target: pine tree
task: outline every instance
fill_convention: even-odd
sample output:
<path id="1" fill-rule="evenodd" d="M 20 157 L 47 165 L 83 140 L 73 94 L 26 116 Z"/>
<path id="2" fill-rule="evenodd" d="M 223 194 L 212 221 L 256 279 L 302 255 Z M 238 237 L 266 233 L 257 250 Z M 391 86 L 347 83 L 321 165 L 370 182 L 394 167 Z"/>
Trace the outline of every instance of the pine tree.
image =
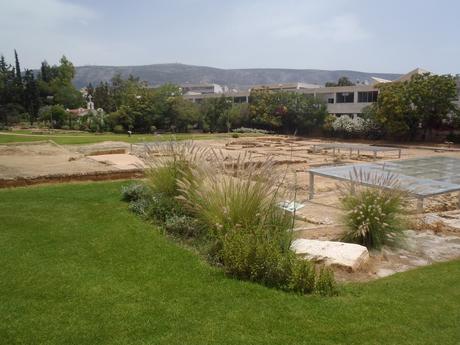
<path id="1" fill-rule="evenodd" d="M 31 125 L 37 119 L 40 106 L 40 95 L 38 85 L 32 70 L 26 70 L 24 77 L 24 106 L 29 114 L 29 118 Z"/>

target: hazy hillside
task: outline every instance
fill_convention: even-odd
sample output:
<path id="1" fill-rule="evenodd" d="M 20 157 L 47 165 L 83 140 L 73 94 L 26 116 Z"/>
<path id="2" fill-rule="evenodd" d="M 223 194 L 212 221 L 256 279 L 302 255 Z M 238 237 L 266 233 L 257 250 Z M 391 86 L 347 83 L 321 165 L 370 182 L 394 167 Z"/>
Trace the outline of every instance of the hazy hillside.
<path id="1" fill-rule="evenodd" d="M 399 74 L 356 72 L 358 71 L 334 70 L 336 71 L 307 69 L 302 70 L 292 69 L 222 69 L 209 67 L 178 64 L 152 64 L 154 65 L 136 66 L 85 66 L 77 67 L 77 71 L 74 83 L 77 87 L 81 87 L 85 86 L 90 82 L 94 85 L 102 81 L 109 81 L 116 73 L 120 73 L 125 77 L 131 74 L 138 77 L 152 85 L 160 85 L 168 82 L 177 84 L 188 83 L 215 83 L 241 89 L 247 89 L 250 85 L 261 84 L 299 82 L 318 84 L 323 84 L 328 81 L 335 81 L 342 76 L 346 76 L 354 82 L 368 80 L 373 76 L 391 80 L 397 78 Z"/>

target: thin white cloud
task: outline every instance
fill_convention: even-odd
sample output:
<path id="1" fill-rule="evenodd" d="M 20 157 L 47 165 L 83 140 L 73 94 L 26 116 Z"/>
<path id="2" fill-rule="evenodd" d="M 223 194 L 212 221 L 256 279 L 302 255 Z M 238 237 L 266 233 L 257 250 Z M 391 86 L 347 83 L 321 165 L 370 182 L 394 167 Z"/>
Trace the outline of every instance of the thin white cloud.
<path id="1" fill-rule="evenodd" d="M 265 3 L 255 2 L 234 10 L 231 28 L 243 35 L 249 35 L 261 37 L 270 37 L 276 39 L 305 39 L 313 41 L 321 41 L 328 40 L 338 42 L 352 42 L 364 40 L 372 36 L 371 31 L 363 25 L 358 16 L 349 10 L 343 8 L 344 1 L 338 0 L 331 0 L 327 2 L 321 2 L 285 0 L 281 3 Z"/>
<path id="2" fill-rule="evenodd" d="M 369 38 L 372 34 L 361 26 L 358 19 L 353 15 L 339 15 L 320 22 L 297 23 L 293 23 L 276 28 L 272 31 L 274 36 L 280 38 L 307 38 L 313 40 L 331 40 L 339 42 L 347 42 L 360 41 Z"/>
<path id="3" fill-rule="evenodd" d="M 84 45 L 87 39 L 88 45 L 92 45 L 90 37 L 85 37 L 84 31 L 88 28 L 89 23 L 98 17 L 95 13 L 87 7 L 58 0 L 21 0 L 9 1 L 0 0 L 0 40 L 2 44 L 0 53 L 11 56 L 13 49 L 17 49 L 24 66 L 29 67 L 37 67 L 40 61 L 46 58 L 56 61 L 61 54 L 68 53 L 77 46 Z"/>

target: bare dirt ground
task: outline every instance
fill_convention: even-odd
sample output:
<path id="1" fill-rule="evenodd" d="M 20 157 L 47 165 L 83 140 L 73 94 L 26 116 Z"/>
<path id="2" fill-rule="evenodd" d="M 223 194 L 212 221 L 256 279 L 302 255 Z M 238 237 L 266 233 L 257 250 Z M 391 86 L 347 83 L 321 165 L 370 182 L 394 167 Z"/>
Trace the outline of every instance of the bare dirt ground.
<path id="1" fill-rule="evenodd" d="M 337 181 L 319 177 L 315 178 L 315 198 L 308 201 L 309 177 L 307 171 L 311 167 L 327 165 L 365 162 L 374 160 L 373 154 L 364 152 L 358 157 L 355 152 L 350 158 L 349 152 L 341 152 L 334 156 L 329 152 L 312 153 L 311 146 L 323 141 L 271 136 L 262 137 L 196 141 L 198 145 L 220 150 L 225 158 L 230 161 L 243 153 L 251 154 L 253 160 L 264 160 L 270 155 L 286 176 L 284 186 L 289 189 L 296 188 L 296 201 L 306 205 L 297 212 L 295 236 L 301 238 L 327 240 L 338 240 L 344 228 L 342 222 L 342 213 L 337 191 Z M 53 143 L 37 143 L 0 145 L 0 181 L 20 179 L 32 179 L 38 176 L 76 176 L 95 173 L 120 178 L 127 178 L 119 172 L 143 171 L 144 164 L 143 159 L 145 151 L 142 145 L 134 145 L 118 142 L 106 142 L 90 145 L 76 145 L 60 146 Z M 427 199 L 425 203 L 425 215 L 413 215 L 413 225 L 407 232 L 407 238 L 404 248 L 397 250 L 386 249 L 380 253 L 371 253 L 370 263 L 360 271 L 351 273 L 338 271 L 337 275 L 340 280 L 367 280 L 384 276 L 434 262 L 460 258 L 460 213 L 439 218 L 443 211 L 455 210 L 458 206 L 458 195 L 445 195 Z M 446 147 L 422 147 L 412 146 L 402 150 L 401 159 L 441 155 L 451 156 L 460 158 L 460 151 Z M 398 152 L 379 152 L 377 160 L 389 160 L 398 159 Z M 449 226 L 447 219 L 458 223 L 458 227 Z"/>
<path id="2" fill-rule="evenodd" d="M 64 147 L 50 142 L 43 142 L 39 143 L 15 144 L 0 145 L 0 180 L 7 186 L 14 185 L 15 180 L 20 182 L 29 180 L 43 181 L 39 178 L 47 178 L 59 180 L 65 177 L 97 176 L 108 175 L 113 172 L 117 176 L 122 176 L 118 172 L 139 170 L 143 169 L 143 162 L 135 156 L 129 154 L 129 144 L 110 142 L 92 145 Z"/>

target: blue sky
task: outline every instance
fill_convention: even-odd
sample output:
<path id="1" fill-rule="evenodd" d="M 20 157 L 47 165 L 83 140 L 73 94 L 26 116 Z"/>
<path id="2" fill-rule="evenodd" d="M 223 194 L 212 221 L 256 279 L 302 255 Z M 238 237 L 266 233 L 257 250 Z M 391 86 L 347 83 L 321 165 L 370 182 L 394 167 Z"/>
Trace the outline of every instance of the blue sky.
<path id="1" fill-rule="evenodd" d="M 439 73 L 460 73 L 460 25 L 458 19 L 460 0 L 388 0 L 382 1 L 360 0 L 287 0 L 279 1 L 265 0 L 173 0 L 163 1 L 133 0 L 129 1 L 87 0 L 0 0 L 0 51 L 12 62 L 13 48 L 17 49 L 24 67 L 36 68 L 44 58 L 55 64 L 63 53 L 77 65 L 135 65 L 173 62 L 227 68 L 250 68 L 254 67 L 275 68 L 348 69 L 363 71 L 404 73 L 418 66 Z"/>

